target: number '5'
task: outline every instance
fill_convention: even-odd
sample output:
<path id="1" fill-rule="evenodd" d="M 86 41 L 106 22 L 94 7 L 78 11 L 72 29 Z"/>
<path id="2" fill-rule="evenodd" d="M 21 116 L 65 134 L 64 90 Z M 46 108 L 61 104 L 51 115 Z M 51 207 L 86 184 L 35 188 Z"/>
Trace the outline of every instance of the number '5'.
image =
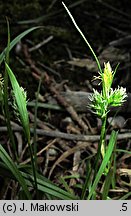
<path id="1" fill-rule="evenodd" d="M 127 203 L 122 203 L 122 211 L 127 211 Z"/>

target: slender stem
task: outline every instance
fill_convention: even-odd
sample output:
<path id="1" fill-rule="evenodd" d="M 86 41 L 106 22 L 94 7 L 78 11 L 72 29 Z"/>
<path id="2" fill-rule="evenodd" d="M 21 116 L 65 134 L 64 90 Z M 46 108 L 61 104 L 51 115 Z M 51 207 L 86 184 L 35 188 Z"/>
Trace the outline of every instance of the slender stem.
<path id="1" fill-rule="evenodd" d="M 16 148 L 15 141 L 11 126 L 10 119 L 10 115 L 8 101 L 8 74 L 6 70 L 6 69 L 5 67 L 4 80 L 4 113 L 6 121 L 8 131 L 10 140 L 12 145 L 13 150 L 17 161 L 18 161 L 18 158 Z M 5 60 L 8 65 L 9 63 L 9 56 L 10 40 L 10 31 L 8 19 L 7 18 L 7 22 L 8 36 L 7 47 L 5 56 Z"/>
<path id="2" fill-rule="evenodd" d="M 95 178 L 98 168 L 98 163 L 101 153 L 101 149 L 102 147 L 105 151 L 105 142 L 106 130 L 106 126 L 107 114 L 104 118 L 103 116 L 102 122 L 102 126 L 101 130 L 100 141 L 98 147 L 98 149 L 95 162 L 94 176 Z"/>
<path id="3" fill-rule="evenodd" d="M 81 200 L 84 200 L 86 196 L 87 188 L 89 187 L 91 180 L 91 175 L 92 171 L 90 161 L 89 162 L 87 165 L 88 165 L 87 169 L 87 173 L 85 182 L 83 186 L 81 196 Z"/>
<path id="4" fill-rule="evenodd" d="M 36 174 L 37 176 L 37 170 L 35 169 L 35 165 L 34 160 L 32 147 L 29 139 L 28 140 L 29 151 L 31 159 L 32 170 L 34 178 L 34 184 L 36 192 L 37 192 L 37 179 Z"/>
<path id="5" fill-rule="evenodd" d="M 101 68 L 99 60 L 94 51 L 90 44 L 87 40 L 85 36 L 81 30 L 78 26 L 74 18 L 67 7 L 64 3 L 63 1 L 62 3 L 63 5 L 71 19 L 78 32 L 79 32 L 81 36 L 84 40 L 87 45 L 92 53 L 94 57 L 98 67 L 100 73 L 102 74 L 102 68 Z"/>
<path id="6" fill-rule="evenodd" d="M 10 140 L 12 145 L 13 150 L 15 154 L 16 159 L 19 159 L 17 158 L 16 147 L 14 137 L 12 131 L 10 120 L 10 115 L 8 101 L 8 75 L 6 70 L 5 68 L 4 83 L 4 113 L 6 121 L 8 131 Z"/>

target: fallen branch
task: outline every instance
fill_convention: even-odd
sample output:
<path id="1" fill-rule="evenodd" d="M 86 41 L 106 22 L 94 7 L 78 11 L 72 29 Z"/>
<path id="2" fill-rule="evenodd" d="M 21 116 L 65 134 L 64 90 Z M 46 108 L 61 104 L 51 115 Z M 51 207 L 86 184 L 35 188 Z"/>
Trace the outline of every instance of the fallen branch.
<path id="1" fill-rule="evenodd" d="M 36 129 L 36 133 L 39 135 L 58 138 L 69 140 L 79 141 L 83 141 L 94 142 L 99 141 L 100 137 L 99 135 L 78 135 L 65 133 L 57 131 L 49 131 L 41 129 Z M 124 133 L 122 134 L 118 134 L 118 135 L 117 139 L 119 140 L 131 138 L 131 133 Z M 12 130 L 15 131 L 23 131 L 22 127 L 18 126 L 19 127 L 12 127 Z M 1 127 L 0 128 L 0 132 L 5 132 L 7 131 L 7 127 L 5 126 Z M 106 140 L 109 140 L 110 139 L 110 135 L 107 135 L 106 138 Z M 30 129 L 31 133 L 34 133 L 34 129 L 32 128 Z"/>

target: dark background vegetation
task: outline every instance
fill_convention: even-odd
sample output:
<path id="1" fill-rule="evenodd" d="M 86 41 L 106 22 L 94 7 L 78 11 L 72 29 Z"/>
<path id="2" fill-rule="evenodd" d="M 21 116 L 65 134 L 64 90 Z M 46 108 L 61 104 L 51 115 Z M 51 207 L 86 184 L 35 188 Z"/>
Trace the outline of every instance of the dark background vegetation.
<path id="1" fill-rule="evenodd" d="M 12 39 L 24 30 L 32 26 L 41 25 L 45 27 L 40 30 L 36 31 L 32 33 L 23 40 L 30 46 L 39 43 L 48 37 L 52 35 L 54 39 L 49 43 L 42 47 L 42 56 L 37 52 L 32 52 L 37 62 L 38 59 L 48 66 L 55 67 L 54 62 L 61 60 L 65 60 L 69 60 L 69 55 L 67 48 L 72 52 L 72 57 L 77 58 L 83 58 L 87 57 L 92 58 L 91 54 L 89 50 L 74 27 L 71 21 L 59 0 L 49 1 L 36 0 L 28 1 L 5 1 L 7 2 L 1 0 L 0 9 L 1 18 L 0 23 L 1 27 L 0 28 L 1 44 L 0 51 L 2 51 L 5 46 L 7 42 L 7 29 L 5 17 L 7 16 L 10 22 L 11 34 Z M 93 47 L 97 55 L 99 55 L 103 49 L 109 46 L 109 43 L 120 38 L 130 35 L 131 29 L 131 17 L 130 13 L 131 3 L 130 1 L 98 1 L 91 0 L 79 1 L 66 1 L 65 2 L 69 7 L 79 26 Z M 62 78 L 69 79 L 70 82 L 74 81 L 74 77 L 77 85 L 82 81 L 88 78 L 88 73 L 85 69 L 84 72 L 79 70 L 79 68 L 75 68 L 75 71 L 71 72 L 67 65 L 63 61 L 63 65 L 60 64 L 59 72 Z M 125 45 L 120 44 L 120 48 L 130 52 L 130 40 L 125 41 Z M 19 66 L 15 59 L 15 70 L 19 70 Z M 22 69 L 20 64 L 20 70 Z M 25 72 L 22 70 L 22 74 Z M 128 82 L 128 88 L 130 87 Z M 28 42 L 25 40 L 30 40 Z"/>

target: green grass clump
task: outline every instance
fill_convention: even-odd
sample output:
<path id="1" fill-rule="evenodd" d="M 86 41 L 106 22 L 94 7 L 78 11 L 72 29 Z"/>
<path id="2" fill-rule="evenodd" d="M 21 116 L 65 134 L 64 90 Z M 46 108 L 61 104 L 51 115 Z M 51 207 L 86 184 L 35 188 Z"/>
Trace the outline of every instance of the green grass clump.
<path id="1" fill-rule="evenodd" d="M 109 190 L 109 186 L 111 182 L 111 177 L 113 176 L 112 171 L 112 161 L 114 161 L 113 154 L 113 153 L 117 139 L 117 132 L 113 131 L 112 131 L 109 142 L 108 146 L 107 146 L 105 141 L 106 133 L 106 127 L 107 115 L 109 111 L 111 106 L 121 106 L 124 101 L 125 103 L 125 100 L 127 96 L 126 92 L 126 88 L 121 87 L 117 86 L 119 87 L 113 91 L 112 86 L 113 80 L 116 72 L 117 66 L 114 72 L 112 69 L 109 62 L 105 63 L 104 64 L 104 69 L 102 70 L 99 60 L 91 46 L 80 29 L 76 23 L 76 22 L 69 10 L 63 2 L 62 3 L 63 5 L 71 19 L 74 25 L 89 48 L 93 55 L 97 64 L 99 72 L 98 77 L 95 77 L 95 79 L 100 79 L 102 87 L 102 91 L 98 92 L 97 90 L 93 89 L 93 94 L 89 101 L 91 101 L 90 106 L 92 110 L 102 121 L 100 140 L 97 153 L 95 157 L 95 162 L 93 167 L 94 169 L 93 179 L 91 182 L 90 178 L 92 174 L 92 172 L 89 173 L 86 179 L 82 194 L 82 199 L 91 199 L 96 197 L 96 188 L 98 183 L 100 179 L 103 174 L 107 176 L 108 180 L 108 184 L 106 183 L 107 181 L 105 180 L 105 185 L 108 186 L 104 188 L 104 192 L 102 196 L 105 199 L 107 199 L 108 192 Z M 103 159 L 101 164 L 99 168 L 99 161 L 101 157 L 101 154 Z M 86 198 L 86 191 L 88 189 L 88 195 Z"/>
<path id="2" fill-rule="evenodd" d="M 18 82 L 14 74 L 9 65 L 9 53 L 14 46 L 26 35 L 39 27 L 34 27 L 25 31 L 19 35 L 10 43 L 10 33 L 8 21 L 7 20 L 8 28 L 8 41 L 7 46 L 0 56 L 0 64 L 5 60 L 5 71 L 4 80 L 1 76 L 0 81 L 0 100 L 2 109 L 6 120 L 8 132 L 10 140 L 10 144 L 14 151 L 14 158 L 12 159 L 11 157 L 3 147 L 0 143 L 0 157 L 2 161 L 0 164 L 0 168 L 1 172 L 0 175 L 4 176 L 7 178 L 17 181 L 22 188 L 17 196 L 22 199 L 26 199 L 39 198 L 38 191 L 43 193 L 44 197 L 53 197 L 61 199 L 76 199 L 75 196 L 61 189 L 55 185 L 49 180 L 37 172 L 36 157 L 36 150 L 35 146 L 33 151 L 30 141 L 30 130 L 28 113 L 27 108 L 27 99 L 26 93 L 22 87 L 20 87 Z M 12 88 L 13 104 L 14 111 L 16 112 L 19 119 L 23 128 L 24 133 L 28 144 L 31 161 L 31 166 L 26 167 L 26 165 L 21 167 L 17 153 L 17 147 L 14 138 L 10 121 L 10 115 L 8 103 L 9 98 L 8 91 L 8 79 L 10 80 Z M 31 189 L 35 190 L 33 192 L 34 196 L 32 197 Z"/>

